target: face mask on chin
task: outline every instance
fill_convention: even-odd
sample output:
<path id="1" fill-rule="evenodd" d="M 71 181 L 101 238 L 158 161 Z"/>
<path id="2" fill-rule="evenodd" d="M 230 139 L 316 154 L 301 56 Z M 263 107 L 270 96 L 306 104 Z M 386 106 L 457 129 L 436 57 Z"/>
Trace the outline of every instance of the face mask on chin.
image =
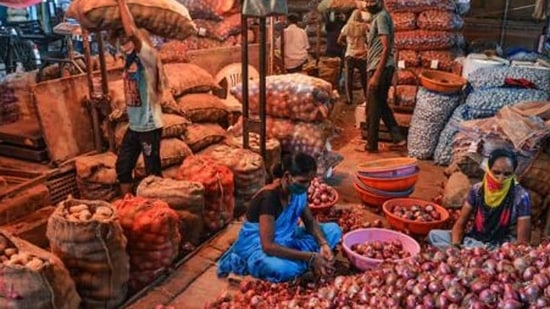
<path id="1" fill-rule="evenodd" d="M 293 183 L 289 184 L 288 188 L 291 194 L 299 195 L 302 194 L 306 192 L 308 188 L 304 185 L 299 183 Z"/>

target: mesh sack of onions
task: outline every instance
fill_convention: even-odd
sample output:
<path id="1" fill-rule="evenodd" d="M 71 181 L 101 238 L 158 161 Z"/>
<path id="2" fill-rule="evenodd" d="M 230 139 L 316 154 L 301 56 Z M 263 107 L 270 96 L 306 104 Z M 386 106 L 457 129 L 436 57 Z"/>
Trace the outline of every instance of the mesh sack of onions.
<path id="1" fill-rule="evenodd" d="M 103 201 L 96 201 L 80 200 L 69 197 L 67 200 L 60 202 L 48 220 L 46 235 L 49 241 L 52 252 L 62 260 L 65 266 L 70 272 L 82 301 L 81 306 L 88 308 L 118 308 L 126 298 L 129 275 L 129 258 L 126 250 L 127 240 L 124 234 L 116 213 L 112 205 Z"/>
<path id="2" fill-rule="evenodd" d="M 271 117 L 267 117 L 266 126 L 267 136 L 270 138 L 274 138 L 280 141 L 283 151 L 291 153 L 298 152 L 304 152 L 314 157 L 318 157 L 324 151 L 327 140 L 330 134 L 328 132 L 331 126 L 330 122 L 312 123 L 297 121 L 293 121 L 285 119 Z"/>
<path id="3" fill-rule="evenodd" d="M 332 85 L 322 79 L 302 74 L 286 74 L 282 75 L 267 76 L 266 81 L 266 95 L 267 99 L 266 112 L 269 116 L 285 118 L 310 122 L 319 121 L 326 119 L 328 115 L 328 106 L 332 97 Z M 259 81 L 251 81 L 249 84 L 249 97 L 250 111 L 256 114 L 259 110 Z M 237 99 L 242 100 L 242 83 L 231 89 L 231 92 Z"/>
<path id="4" fill-rule="evenodd" d="M 74 281 L 60 259 L 53 254 L 31 244 L 21 239 L 0 231 L 0 269 L 4 288 L 0 289 L 0 307 L 18 309 L 34 308 L 38 309 L 55 308 L 64 309 L 79 308 L 80 298 L 76 290 Z"/>
<path id="5" fill-rule="evenodd" d="M 398 70 L 397 73 L 397 85 L 418 85 L 419 83 L 419 79 L 418 77 L 424 69 L 422 68 L 406 68 L 408 69 Z"/>
<path id="6" fill-rule="evenodd" d="M 392 18 L 394 25 L 395 32 L 396 31 L 413 30 L 417 28 L 417 17 L 415 13 L 411 12 L 398 12 L 390 14 Z"/>
<path id="7" fill-rule="evenodd" d="M 421 86 L 417 96 L 417 103 L 413 113 L 411 124 L 408 135 L 408 142 L 407 146 L 409 156 L 421 159 L 426 159 L 431 158 L 437 145 L 440 134 L 452 113 L 459 104 L 463 98 L 462 94 L 448 95 L 442 94 L 429 91 Z"/>
<path id="8" fill-rule="evenodd" d="M 114 203 L 119 218 L 125 234 L 128 239 L 127 251 L 130 257 L 130 277 L 129 286 L 131 291 L 136 291 L 144 287 L 167 269 L 178 255 L 181 238 L 177 213 L 162 201 L 128 195 Z"/>
<path id="9" fill-rule="evenodd" d="M 457 36 L 454 32 L 421 30 L 414 30 L 410 31 L 395 32 L 395 47 L 398 49 L 423 50 L 438 50 L 449 49 L 453 47 L 457 44 Z"/>
<path id="10" fill-rule="evenodd" d="M 458 125 L 462 120 L 467 120 L 465 115 L 466 107 L 465 105 L 459 105 L 454 111 L 449 121 L 441 132 L 436 148 L 434 152 L 434 163 L 441 165 L 447 165 L 451 162 L 452 156 L 452 146 L 453 140 L 458 131 Z"/>
<path id="11" fill-rule="evenodd" d="M 456 31 L 462 29 L 464 22 L 463 18 L 459 15 L 453 12 L 436 10 L 429 10 L 419 13 L 417 22 L 418 28 L 426 30 L 431 30 Z"/>
<path id="12" fill-rule="evenodd" d="M 399 85 L 395 86 L 391 86 L 388 93 L 388 102 L 391 104 L 400 106 L 405 107 L 415 107 L 417 102 L 417 92 L 420 87 L 413 85 Z"/>
<path id="13" fill-rule="evenodd" d="M 412 67 L 416 67 L 420 65 L 420 60 L 418 52 L 415 50 L 399 50 L 398 55 L 397 53 L 398 61 L 404 62 L 405 67 L 407 68 Z"/>
<path id="14" fill-rule="evenodd" d="M 452 247 L 444 251 L 429 248 L 409 262 L 402 262 L 398 264 L 386 263 L 375 269 L 356 275 L 331 277 L 306 287 L 298 286 L 294 283 L 274 284 L 267 282 L 246 280 L 241 283 L 240 290 L 234 295 L 224 294 L 206 308 L 238 308 L 242 307 L 267 308 L 401 308 L 409 309 L 422 308 L 548 308 L 550 304 L 550 270 L 548 256 L 550 252 L 550 245 L 545 244 L 535 247 L 507 244 L 493 251 L 480 248 L 459 250 Z"/>
<path id="15" fill-rule="evenodd" d="M 435 69 L 449 72 L 453 72 L 458 63 L 454 60 L 458 57 L 461 56 L 461 52 L 454 50 L 445 51 L 439 50 L 435 51 L 422 51 L 419 53 L 420 61 L 421 66 L 425 68 L 429 68 L 433 69 L 435 65 Z"/>
<path id="16" fill-rule="evenodd" d="M 485 118 L 494 116 L 500 109 L 506 106 L 528 101 L 546 101 L 550 99 L 550 93 L 545 91 L 530 89 L 504 88 L 492 88 L 488 89 L 478 89 L 469 94 L 466 100 L 465 104 L 467 108 L 466 112 L 469 118 L 472 119 Z"/>
<path id="17" fill-rule="evenodd" d="M 391 12 L 410 12 L 419 13 L 423 11 L 429 10 L 450 11 L 456 11 L 456 5 L 454 0 L 385 0 L 384 3 L 387 9 Z"/>
<path id="18" fill-rule="evenodd" d="M 188 9 L 190 16 L 194 19 L 207 19 L 217 21 L 223 20 L 225 14 L 232 11 L 236 5 L 236 1 L 232 0 L 225 1 L 211 0 L 203 0 L 199 1 L 195 0 L 178 0 L 178 2 L 184 5 Z"/>
<path id="19" fill-rule="evenodd" d="M 474 89 L 498 87 L 503 86 L 506 78 L 519 79 L 525 79 L 536 85 L 537 89 L 550 92 L 550 74 L 548 70 L 513 66 L 493 66 L 477 69 L 468 75 L 468 79 Z"/>
<path id="20" fill-rule="evenodd" d="M 234 191 L 235 198 L 240 198 L 246 202 L 252 199 L 253 195 L 265 185 L 266 179 L 266 171 L 262 157 L 258 154 L 250 150 L 232 147 L 227 145 L 212 145 L 199 153 L 213 158 L 218 163 L 227 166 L 233 173 L 235 186 Z"/>
<path id="21" fill-rule="evenodd" d="M 185 159 L 178 172 L 177 179 L 198 182 L 204 186 L 204 200 L 205 204 L 203 218 L 207 232 L 214 232 L 225 226 L 233 217 L 235 204 L 234 203 L 234 177 L 232 171 L 227 167 L 208 156 L 204 155 L 195 155 Z"/>
<path id="22" fill-rule="evenodd" d="M 204 36 L 213 39 L 220 41 L 225 41 L 229 36 L 239 34 L 241 30 L 241 14 L 234 14 L 229 16 L 220 22 L 211 20 L 195 19 L 194 21 L 197 26 L 199 33 L 205 32 Z"/>
<path id="23" fill-rule="evenodd" d="M 280 143 L 277 139 L 271 138 L 266 138 L 266 153 L 265 164 L 266 170 L 270 170 L 274 165 L 279 163 L 281 158 L 281 147 Z M 260 155 L 260 135 L 255 133 L 250 132 L 249 135 L 249 149 Z M 239 148 L 243 148 L 243 136 L 228 136 L 225 141 L 225 143 L 231 146 Z"/>

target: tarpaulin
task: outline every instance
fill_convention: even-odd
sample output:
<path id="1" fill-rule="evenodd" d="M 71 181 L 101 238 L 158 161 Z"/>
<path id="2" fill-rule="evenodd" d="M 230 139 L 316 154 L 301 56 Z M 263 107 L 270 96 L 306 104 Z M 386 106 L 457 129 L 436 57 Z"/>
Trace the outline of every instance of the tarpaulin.
<path id="1" fill-rule="evenodd" d="M 28 7 L 37 4 L 41 2 L 41 0 L 0 0 L 0 6 L 7 6 L 5 7 L 20 9 Z"/>

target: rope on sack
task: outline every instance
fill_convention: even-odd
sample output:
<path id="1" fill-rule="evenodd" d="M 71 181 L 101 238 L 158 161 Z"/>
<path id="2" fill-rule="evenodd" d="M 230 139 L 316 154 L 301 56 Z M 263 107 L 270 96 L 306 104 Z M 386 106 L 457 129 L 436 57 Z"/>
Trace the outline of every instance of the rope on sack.
<path id="1" fill-rule="evenodd" d="M 101 244 L 105 252 L 105 256 L 107 260 L 107 263 L 109 267 L 109 299 L 113 294 L 113 289 L 114 283 L 112 282 L 113 280 L 113 266 L 110 254 L 109 255 L 110 252 L 106 243 L 101 235 L 101 232 L 102 224 L 98 222 L 98 224 L 95 229 L 95 233 Z M 109 300 L 104 300 L 103 302 L 105 306 L 106 307 L 107 307 Z"/>

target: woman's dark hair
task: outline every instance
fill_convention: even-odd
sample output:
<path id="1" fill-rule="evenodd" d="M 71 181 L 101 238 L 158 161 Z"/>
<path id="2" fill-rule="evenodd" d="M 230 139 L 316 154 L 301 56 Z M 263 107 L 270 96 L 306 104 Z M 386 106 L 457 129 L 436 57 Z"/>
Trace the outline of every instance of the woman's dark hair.
<path id="1" fill-rule="evenodd" d="M 285 172 L 289 172 L 293 176 L 303 176 L 308 175 L 317 170 L 317 165 L 315 159 L 311 156 L 307 154 L 303 153 L 293 153 L 295 154 L 284 155 L 281 162 L 275 165 L 272 169 L 272 174 L 273 178 L 281 178 Z"/>
<path id="2" fill-rule="evenodd" d="M 488 167 L 491 169 L 497 159 L 502 158 L 508 158 L 511 160 L 514 171 L 516 169 L 518 164 L 516 155 L 514 152 L 504 149 L 497 149 L 492 151 L 489 157 L 488 162 Z"/>
<path id="3" fill-rule="evenodd" d="M 287 18 L 289 23 L 293 24 L 297 24 L 300 20 L 299 16 L 295 14 L 289 14 Z"/>

